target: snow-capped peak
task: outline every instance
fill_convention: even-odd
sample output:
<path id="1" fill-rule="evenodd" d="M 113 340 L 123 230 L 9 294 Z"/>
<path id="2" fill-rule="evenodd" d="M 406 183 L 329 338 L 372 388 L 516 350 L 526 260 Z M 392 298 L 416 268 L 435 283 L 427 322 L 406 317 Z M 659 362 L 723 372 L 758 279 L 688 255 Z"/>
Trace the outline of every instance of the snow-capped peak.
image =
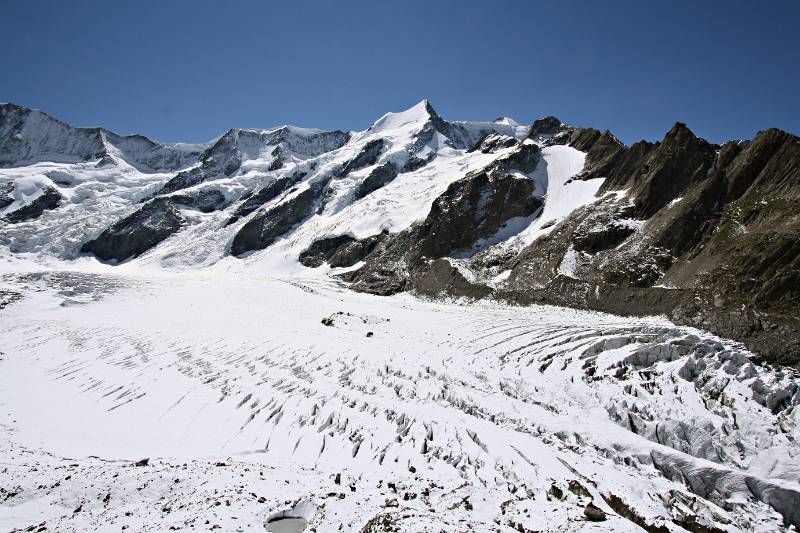
<path id="1" fill-rule="evenodd" d="M 499 124 L 511 126 L 518 126 L 519 124 L 518 122 L 513 119 L 509 117 L 503 116 L 497 118 L 493 121 L 495 124 Z"/>
<path id="2" fill-rule="evenodd" d="M 397 112 L 390 112 L 385 114 L 370 127 L 368 131 L 377 132 L 398 128 L 412 124 L 417 124 L 421 125 L 438 116 L 427 99 L 423 99 L 418 103 L 405 111 Z"/>

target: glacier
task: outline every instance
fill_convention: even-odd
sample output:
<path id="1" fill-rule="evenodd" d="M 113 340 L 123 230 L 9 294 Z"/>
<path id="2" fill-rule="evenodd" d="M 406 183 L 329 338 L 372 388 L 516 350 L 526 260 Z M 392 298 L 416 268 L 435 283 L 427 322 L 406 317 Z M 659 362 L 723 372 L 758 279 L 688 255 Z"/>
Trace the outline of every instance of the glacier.
<path id="1" fill-rule="evenodd" d="M 513 167 L 513 179 L 529 180 L 536 210 L 504 221 L 499 230 L 444 258 L 465 279 L 477 279 L 469 260 L 477 254 L 512 255 L 559 228 L 572 214 L 616 193 L 601 193 L 602 178 L 580 179 L 587 153 L 556 141 L 558 126 L 533 128 L 504 117 L 493 122 L 446 122 L 426 100 L 405 111 L 386 114 L 362 132 L 330 132 L 289 126 L 267 129 L 233 129 L 206 145 L 178 146 L 68 126 L 38 111 L 14 111 L 17 139 L 0 146 L 0 180 L 11 200 L 0 208 L 0 497 L 0 531 L 163 531 L 173 529 L 237 531 L 786 531 L 800 526 L 799 396 L 796 369 L 763 363 L 741 343 L 658 316 L 623 316 L 554 306 L 405 292 L 386 296 L 354 292 L 342 277 L 365 264 L 306 266 L 299 258 L 317 242 L 345 235 L 344 243 L 410 231 L 425 219 L 438 199 L 477 173 Z M 103 261 L 81 249 L 133 214 L 160 201 L 176 211 L 177 227 L 156 244 L 132 257 Z M 303 206 L 280 221 L 286 227 L 265 246 L 234 255 L 232 245 L 244 227 L 290 207 Z M 31 219 L 16 221 L 7 218 L 53 189 L 61 199 Z M 572 250 L 559 265 L 565 276 L 578 275 L 580 251 Z M 498 265 L 483 282 L 502 288 L 511 271 Z"/>

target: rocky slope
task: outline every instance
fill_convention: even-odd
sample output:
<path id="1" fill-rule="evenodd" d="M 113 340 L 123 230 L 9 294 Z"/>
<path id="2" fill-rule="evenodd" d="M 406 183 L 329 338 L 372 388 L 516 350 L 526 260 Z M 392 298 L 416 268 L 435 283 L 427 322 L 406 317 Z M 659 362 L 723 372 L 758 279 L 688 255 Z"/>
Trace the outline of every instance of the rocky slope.
<path id="1" fill-rule="evenodd" d="M 7 224 L 0 233 L 0 242 L 14 253 L 29 252 L 58 260 L 85 261 L 88 253 L 104 261 L 152 263 L 171 268 L 236 264 L 298 272 L 305 268 L 350 269 L 341 275 L 357 290 L 385 294 L 408 290 L 432 296 L 491 297 L 522 304 L 549 303 L 627 314 L 665 314 L 675 322 L 700 327 L 743 342 L 771 362 L 795 364 L 800 360 L 800 223 L 796 208 L 800 195 L 800 139 L 777 129 L 760 132 L 754 139 L 714 145 L 695 136 L 684 124 L 677 123 L 660 142 L 623 145 L 610 132 L 565 125 L 551 116 L 526 127 L 504 117 L 493 122 L 452 122 L 441 118 L 426 100 L 405 112 L 389 113 L 362 132 L 331 132 L 287 126 L 266 130 L 233 129 L 205 147 L 162 145 L 138 136 L 123 137 L 99 128 L 73 128 L 41 112 L 6 104 L 0 107 L 0 165 L 0 215 Z"/>
<path id="2" fill-rule="evenodd" d="M 586 164 L 575 180 L 604 179 L 593 204 L 577 209 L 520 250 L 505 246 L 478 252 L 459 264 L 464 275 L 431 260 L 442 256 L 436 253 L 417 254 L 405 242 L 402 257 L 392 253 L 391 240 L 367 258 L 365 268 L 346 275 L 356 289 L 383 294 L 408 287 L 434 295 L 441 293 L 471 297 L 489 295 L 519 303 L 548 303 L 601 310 L 621 314 L 665 314 L 676 322 L 695 326 L 741 340 L 772 362 L 796 364 L 800 355 L 800 215 L 791 206 L 800 202 L 800 138 L 775 129 L 760 132 L 752 141 L 712 145 L 696 136 L 680 122 L 657 144 L 642 142 L 627 148 L 607 132 L 562 127 L 543 143 L 564 143 L 586 151 Z M 431 211 L 428 217 L 448 224 L 453 233 L 470 235 L 475 226 L 471 222 Z M 416 247 L 437 247 L 442 237 L 417 230 L 412 239 Z M 501 284 L 490 282 L 499 270 L 508 274 Z M 375 283 L 376 272 L 382 272 L 383 285 Z M 534 126 L 530 135 L 542 138 Z M 468 188 L 466 179 L 455 186 Z M 393 238 L 403 244 L 405 235 Z M 418 228 L 431 223 L 427 218 Z"/>

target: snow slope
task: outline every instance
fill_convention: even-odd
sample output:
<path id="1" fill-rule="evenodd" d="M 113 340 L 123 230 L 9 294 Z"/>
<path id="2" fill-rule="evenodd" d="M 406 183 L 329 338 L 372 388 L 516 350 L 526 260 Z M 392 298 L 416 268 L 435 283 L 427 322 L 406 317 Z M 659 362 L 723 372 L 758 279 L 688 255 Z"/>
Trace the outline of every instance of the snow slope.
<path id="1" fill-rule="evenodd" d="M 176 194 L 220 192 L 228 206 L 208 214 L 181 206 L 187 224 L 182 230 L 132 262 L 131 268 L 142 266 L 183 270 L 201 267 L 281 273 L 305 271 L 296 258 L 317 239 L 341 235 L 363 238 L 383 232 L 398 233 L 426 216 L 435 198 L 444 192 L 451 183 L 513 152 L 514 146 L 486 153 L 468 150 L 488 132 L 522 140 L 528 129 L 508 118 L 492 122 L 444 122 L 426 100 L 405 111 L 386 114 L 364 131 L 351 133 L 343 146 L 320 140 L 327 132 L 287 126 L 265 130 L 232 130 L 213 143 L 201 162 L 176 175 L 201 171 L 200 177 L 190 179 Z M 141 202 L 157 194 L 166 183 L 174 190 L 175 175 L 141 171 L 125 162 L 121 155 L 111 152 L 115 165 L 98 168 L 95 162 L 65 163 L 43 163 L 0 170 L 0 177 L 15 183 L 33 179 L 47 182 L 65 196 L 61 206 L 32 221 L 3 228 L 0 241 L 13 254 L 27 254 L 36 261 L 54 265 L 69 260 L 79 265 L 94 262 L 80 253 L 81 245 L 118 220 L 134 212 Z M 294 188 L 263 206 L 262 210 L 289 200 L 315 184 L 326 182 L 324 205 L 267 249 L 242 259 L 230 257 L 230 244 L 236 234 L 259 210 L 229 226 L 227 222 L 246 194 L 282 179 L 303 176 Z M 542 232 L 542 222 L 562 218 L 577 207 L 591 201 L 599 183 L 567 180 L 582 168 L 584 154 L 566 146 L 543 147 L 542 160 L 530 178 L 537 182 L 537 193 L 546 199 L 543 213 L 513 222 L 499 235 L 477 248 L 512 242 L 516 247 L 528 243 Z M 402 170 L 394 180 L 363 198 L 355 199 L 354 192 L 376 168 L 389 165 Z M 341 169 L 374 143 L 381 143 L 382 149 L 375 161 L 340 176 Z"/>

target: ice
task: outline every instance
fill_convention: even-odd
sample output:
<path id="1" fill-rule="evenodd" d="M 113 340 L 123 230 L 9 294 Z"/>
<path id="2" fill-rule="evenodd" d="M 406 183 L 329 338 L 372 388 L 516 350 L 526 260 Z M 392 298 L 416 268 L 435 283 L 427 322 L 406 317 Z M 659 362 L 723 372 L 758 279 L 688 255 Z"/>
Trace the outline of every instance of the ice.
<path id="1" fill-rule="evenodd" d="M 493 304 L 463 305 L 420 301 L 408 296 L 385 298 L 353 293 L 324 276 L 269 277 L 208 271 L 174 274 L 104 268 L 95 272 L 47 272 L 5 275 L 4 287 L 22 292 L 23 299 L 0 311 L 5 330 L 0 339 L 0 402 L 5 428 L 0 437 L 0 452 L 7 469 L 5 487 L 19 493 L 0 505 L 0 523 L 6 528 L 31 526 L 34 508 L 53 530 L 81 531 L 101 523 L 111 529 L 127 523 L 137 530 L 157 530 L 197 523 L 259 527 L 278 516 L 306 520 L 318 530 L 359 530 L 383 514 L 403 532 L 439 528 L 458 531 L 464 519 L 475 528 L 551 530 L 579 524 L 589 500 L 610 514 L 617 497 L 651 524 L 670 522 L 671 510 L 660 494 L 689 492 L 682 482 L 655 475 L 648 458 L 655 453 L 661 469 L 707 468 L 726 476 L 731 498 L 739 496 L 747 476 L 794 495 L 800 485 L 777 477 L 786 467 L 767 467 L 769 457 L 793 457 L 795 445 L 774 430 L 779 418 L 745 396 L 749 382 L 742 382 L 735 418 L 747 431 L 711 434 L 711 442 L 723 447 L 738 438 L 746 457 L 760 457 L 747 472 L 736 464 L 714 464 L 661 444 L 612 419 L 607 411 L 613 408 L 665 420 L 709 419 L 717 429 L 724 418 L 679 371 L 695 353 L 719 362 L 736 346 L 694 330 L 677 328 L 661 318 L 627 318 L 549 307 L 516 308 Z M 780 522 L 767 504 L 741 503 L 729 518 L 742 529 L 778 530 Z M 687 346 L 669 363 L 647 362 L 651 378 L 638 377 L 631 355 L 662 346 Z M 636 529 L 627 519 L 612 514 L 596 527 L 615 531 Z M 315 507 L 313 515 L 285 512 L 299 501 Z M 582 485 L 590 496 L 570 492 L 570 483 Z M 757 370 L 763 382 L 777 384 L 764 369 Z M 718 345 L 722 351 L 698 351 L 697 347 Z M 147 456 L 151 466 L 129 466 Z M 631 377 L 614 377 L 625 366 Z M 548 496 L 554 484 L 563 496 Z M 331 327 L 321 321 L 334 316 Z M 101 503 L 110 492 L 111 505 Z"/>

